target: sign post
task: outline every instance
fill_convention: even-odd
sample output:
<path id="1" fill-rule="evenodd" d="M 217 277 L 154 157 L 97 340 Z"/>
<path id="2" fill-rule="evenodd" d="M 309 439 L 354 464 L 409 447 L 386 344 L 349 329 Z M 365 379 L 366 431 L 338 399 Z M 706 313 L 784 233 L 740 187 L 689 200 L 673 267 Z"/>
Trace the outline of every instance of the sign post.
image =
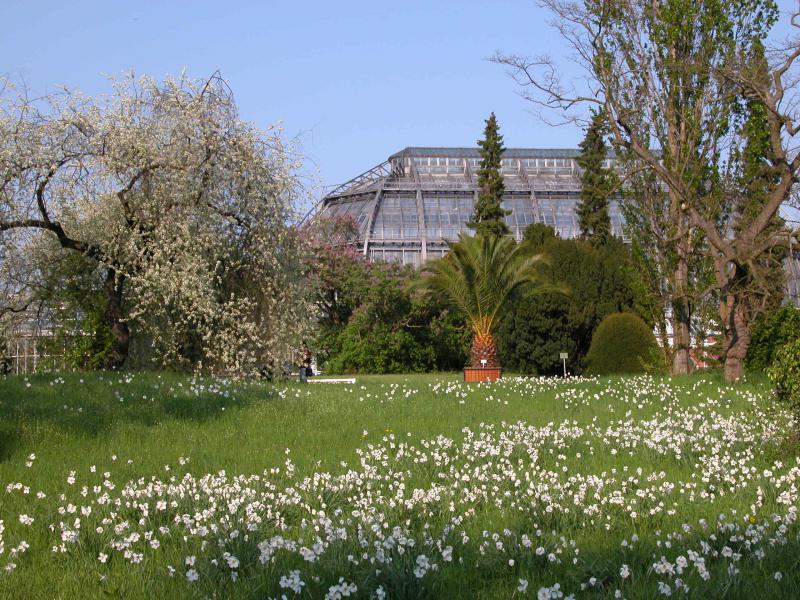
<path id="1" fill-rule="evenodd" d="M 565 378 L 567 375 L 566 364 L 566 360 L 568 357 L 568 353 L 566 352 L 560 352 L 560 358 L 563 362 L 563 373 Z"/>

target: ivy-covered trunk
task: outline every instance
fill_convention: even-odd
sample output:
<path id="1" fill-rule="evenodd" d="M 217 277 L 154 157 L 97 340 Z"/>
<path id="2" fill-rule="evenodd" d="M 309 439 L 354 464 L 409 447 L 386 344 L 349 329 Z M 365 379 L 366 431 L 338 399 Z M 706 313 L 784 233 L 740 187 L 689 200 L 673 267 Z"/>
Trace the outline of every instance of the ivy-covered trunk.
<path id="1" fill-rule="evenodd" d="M 123 303 L 123 295 L 125 276 L 114 269 L 108 268 L 103 288 L 106 301 L 106 305 L 103 317 L 104 322 L 110 329 L 112 336 L 112 345 L 106 361 L 105 367 L 111 369 L 118 369 L 123 366 L 128 356 L 130 341 L 130 330 L 124 318 Z"/>
<path id="2" fill-rule="evenodd" d="M 725 381 L 730 383 L 740 380 L 744 372 L 744 363 L 751 340 L 750 322 L 751 316 L 746 296 L 743 292 L 749 279 L 749 274 L 746 268 L 736 265 L 731 269 L 725 261 L 718 259 L 715 264 L 715 273 L 718 285 L 722 292 L 719 306 L 723 337 L 722 357 L 724 362 L 724 373 Z"/>

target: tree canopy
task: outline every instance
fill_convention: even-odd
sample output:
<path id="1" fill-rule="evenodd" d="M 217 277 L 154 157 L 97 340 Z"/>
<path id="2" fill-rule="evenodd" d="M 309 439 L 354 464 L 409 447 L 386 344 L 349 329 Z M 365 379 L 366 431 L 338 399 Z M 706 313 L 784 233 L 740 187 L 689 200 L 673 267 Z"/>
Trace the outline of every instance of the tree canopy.
<path id="1" fill-rule="evenodd" d="M 595 330 L 604 316 L 616 312 L 637 310 L 639 298 L 635 284 L 638 274 L 634 271 L 629 249 L 621 242 L 613 238 L 605 245 L 596 248 L 584 240 L 558 238 L 553 229 L 542 224 L 534 224 L 527 227 L 522 244 L 527 245 L 530 253 L 547 255 L 549 264 L 540 266 L 540 281 L 551 289 L 560 287 L 570 292 L 550 291 L 532 296 L 521 296 L 511 301 L 498 325 L 496 336 L 499 355 L 507 367 L 525 374 L 560 375 L 562 368 L 560 352 L 568 352 L 567 365 L 571 373 L 580 373 Z"/>
<path id="2" fill-rule="evenodd" d="M 273 359 L 308 327 L 309 293 L 303 279 L 303 246 L 291 226 L 299 190 L 293 151 L 285 146 L 278 130 L 264 132 L 241 120 L 228 85 L 218 75 L 202 81 L 183 77 L 158 80 L 128 76 L 114 82 L 111 96 L 89 97 L 67 90 L 35 101 L 9 85 L 0 99 L 0 238 L 9 252 L 47 241 L 52 253 L 71 252 L 81 255 L 103 294 L 102 318 L 114 340 L 105 366 L 120 367 L 128 356 L 132 331 L 155 349 L 161 363 L 202 365 L 232 372 L 247 372 Z M 7 299 L 5 309 L 17 309 L 35 300 L 35 281 L 42 273 L 28 269 L 28 280 L 18 284 Z"/>
<path id="3" fill-rule="evenodd" d="M 578 118 L 571 110 L 588 105 L 604 110 L 613 147 L 630 156 L 632 170 L 647 169 L 665 189 L 668 234 L 663 237 L 666 252 L 673 255 L 671 271 L 663 274 L 670 288 L 666 312 L 671 315 L 675 347 L 673 373 L 687 372 L 689 365 L 689 334 L 692 310 L 690 268 L 691 254 L 707 252 L 714 256 L 715 292 L 719 298 L 719 319 L 723 327 L 726 380 L 739 379 L 749 339 L 750 306 L 747 298 L 753 282 L 753 267 L 781 238 L 767 233 L 781 204 L 787 200 L 800 172 L 800 154 L 794 148 L 800 125 L 796 93 L 796 65 L 800 52 L 797 36 L 772 50 L 770 61 L 759 60 L 757 51 L 779 16 L 774 0 L 630 1 L 607 0 L 578 3 L 568 0 L 542 0 L 554 15 L 557 29 L 573 49 L 589 85 L 582 91 L 562 80 L 562 70 L 548 57 L 497 56 L 498 61 L 512 68 L 514 76 L 528 91 L 528 97 L 542 107 Z M 775 169 L 773 183 L 756 211 L 729 211 L 738 202 L 719 175 L 726 158 L 721 150 L 741 143 L 735 125 L 736 105 L 750 98 L 763 103 L 770 162 Z M 741 228 L 721 215 L 727 213 L 737 220 L 746 217 Z M 795 28 L 800 27 L 797 10 L 790 21 Z M 697 231 L 704 237 L 703 244 L 695 244 Z"/>

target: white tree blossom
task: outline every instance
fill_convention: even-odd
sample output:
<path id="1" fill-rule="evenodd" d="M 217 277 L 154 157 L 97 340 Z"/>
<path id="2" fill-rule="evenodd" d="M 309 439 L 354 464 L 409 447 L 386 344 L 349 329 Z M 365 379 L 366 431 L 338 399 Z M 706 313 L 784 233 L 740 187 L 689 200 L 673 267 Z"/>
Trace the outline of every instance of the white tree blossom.
<path id="1" fill-rule="evenodd" d="M 88 97 L 68 89 L 35 101 L 7 84 L 0 100 L 0 241 L 6 247 L 5 258 L 26 254 L 22 251 L 44 238 L 60 252 L 80 252 L 98 272 L 106 302 L 104 318 L 114 337 L 114 350 L 109 366 L 120 366 L 128 355 L 131 333 L 152 345 L 161 361 L 180 362 L 243 374 L 276 359 L 298 343 L 308 327 L 311 305 L 304 275 L 304 245 L 292 226 L 296 218 L 294 207 L 300 196 L 297 153 L 283 142 L 279 128 L 263 131 L 241 120 L 228 85 L 218 74 L 205 81 L 183 77 L 158 80 L 130 75 L 113 81 L 113 92 L 109 96 Z M 24 285 L 4 283 L 17 305 Z M 10 258 L 1 271 L 12 273 Z"/>

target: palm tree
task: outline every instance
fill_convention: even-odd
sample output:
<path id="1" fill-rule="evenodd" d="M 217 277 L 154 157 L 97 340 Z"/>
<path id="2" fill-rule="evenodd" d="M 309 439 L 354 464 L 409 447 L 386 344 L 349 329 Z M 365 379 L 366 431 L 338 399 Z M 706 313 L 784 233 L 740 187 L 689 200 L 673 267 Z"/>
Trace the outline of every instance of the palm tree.
<path id="1" fill-rule="evenodd" d="M 543 255 L 531 255 L 526 244 L 517 245 L 511 236 L 477 235 L 473 237 L 461 234 L 457 243 L 448 242 L 450 253 L 443 258 L 425 265 L 422 278 L 417 282 L 417 286 L 429 292 L 442 294 L 458 309 L 463 313 L 474 333 L 470 353 L 470 367 L 499 367 L 493 329 L 505 304 L 512 296 L 534 288 L 540 277 L 536 267 L 543 259 Z"/>

